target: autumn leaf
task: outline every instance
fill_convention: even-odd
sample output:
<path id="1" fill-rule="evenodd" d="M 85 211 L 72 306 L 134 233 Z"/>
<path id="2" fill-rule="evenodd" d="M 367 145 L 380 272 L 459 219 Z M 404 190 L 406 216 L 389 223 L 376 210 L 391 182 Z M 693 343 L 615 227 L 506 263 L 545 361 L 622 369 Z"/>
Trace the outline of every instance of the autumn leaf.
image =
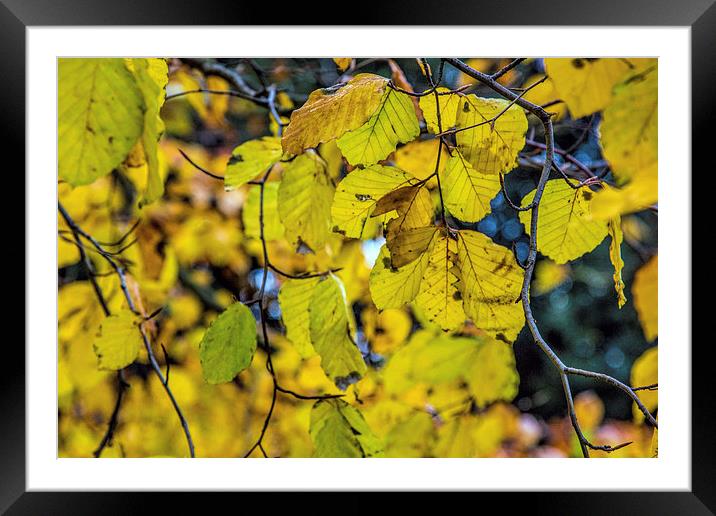
<path id="1" fill-rule="evenodd" d="M 333 230 L 340 233 L 349 238 L 370 238 L 374 236 L 380 224 L 380 219 L 370 219 L 377 203 L 381 198 L 395 189 L 417 183 L 416 179 L 409 174 L 397 168 L 379 165 L 374 165 L 368 168 L 355 170 L 349 174 L 338 184 L 332 206 L 331 213 L 334 226 Z"/>
<path id="2" fill-rule="evenodd" d="M 388 89 L 376 111 L 372 114 L 369 120 L 359 128 L 347 132 L 337 140 L 337 144 L 346 160 L 352 165 L 371 165 L 387 158 L 389 154 L 393 152 L 398 144 L 409 142 L 419 135 L 420 129 L 414 106 L 409 96 L 405 94 L 392 89 Z"/>
<path id="3" fill-rule="evenodd" d="M 591 202 L 594 195 L 587 187 L 575 189 L 560 179 L 546 181 L 544 192 L 540 203 L 537 230 L 537 245 L 540 252 L 560 264 L 574 260 L 593 249 L 603 241 L 608 232 L 606 221 L 594 220 L 591 216 Z M 523 211 L 518 214 L 521 221 L 529 231 L 531 211 Z M 531 191 L 522 201 L 522 207 L 529 205 L 534 198 L 535 191 Z"/>
<path id="4" fill-rule="evenodd" d="M 104 319 L 100 327 L 99 333 L 93 345 L 100 369 L 119 370 L 131 364 L 137 357 L 142 345 L 142 338 L 139 330 L 137 318 L 131 311 L 125 309 Z"/>
<path id="5" fill-rule="evenodd" d="M 315 448 L 313 457 L 342 457 L 346 458 L 377 457 L 382 455 L 382 444 L 375 436 L 358 410 L 345 402 L 337 399 L 330 399 L 317 401 L 311 412 L 310 425 L 310 432 Z"/>
<path id="6" fill-rule="evenodd" d="M 331 209 L 335 189 L 327 172 L 326 164 L 317 154 L 306 152 L 292 161 L 284 170 L 281 185 L 278 191 L 278 212 L 285 228 L 287 237 L 297 249 L 303 243 L 315 251 L 324 246 L 331 233 L 330 219 Z"/>
<path id="7" fill-rule="evenodd" d="M 472 319 L 477 327 L 502 340 L 513 342 L 524 325 L 524 315 L 522 306 L 517 301 L 520 295 L 523 273 L 510 249 L 496 244 L 483 234 L 467 230 L 463 230 L 458 233 L 457 243 L 458 253 L 459 286 L 466 314 Z"/>
<path id="8" fill-rule="evenodd" d="M 634 281 L 632 287 L 632 295 L 645 338 L 650 342 L 655 340 L 658 334 L 658 256 L 654 256 L 635 273 Z"/>
<path id="9" fill-rule="evenodd" d="M 347 132 L 358 128 L 367 122 L 383 101 L 383 95 L 387 87 L 387 79 L 373 74 L 358 74 L 349 82 L 314 91 L 302 107 L 292 112 L 289 124 L 282 137 L 283 150 L 290 154 L 299 154 L 304 150 L 340 137 Z"/>
<path id="10" fill-rule="evenodd" d="M 109 173 L 122 162 L 142 134 L 146 107 L 143 95 L 132 74 L 127 68 L 123 59 L 89 59 L 63 58 L 58 60 L 58 176 L 74 186 L 88 184 Z M 122 106 L 121 111 L 115 108 Z"/>
<path id="11" fill-rule="evenodd" d="M 614 272 L 613 277 L 618 300 L 618 307 L 621 308 L 627 301 L 624 291 L 625 286 L 622 277 L 622 272 L 624 264 L 621 254 L 621 246 L 623 239 L 623 235 L 621 227 L 621 218 L 617 217 L 608 221 L 608 231 L 611 238 L 609 250 L 610 259 L 614 268 Z"/>
<path id="12" fill-rule="evenodd" d="M 251 362 L 256 348 L 256 322 L 250 309 L 242 303 L 237 302 L 228 307 L 209 327 L 201 340 L 200 349 L 200 358 L 205 381 L 212 384 L 229 382 L 239 373 L 247 368 Z"/>
<path id="13" fill-rule="evenodd" d="M 225 189 L 229 191 L 237 188 L 255 179 L 261 174 L 265 172 L 282 158 L 282 153 L 280 139 L 273 137 L 266 137 L 256 140 L 251 140 L 238 146 L 233 150 L 228 162 L 224 179 Z"/>
<path id="14" fill-rule="evenodd" d="M 545 68 L 560 98 L 565 101 L 573 118 L 579 118 L 604 109 L 610 104 L 612 97 L 612 89 L 626 74 L 630 70 L 630 66 L 626 59 L 610 58 L 603 59 L 595 58 L 577 58 L 571 59 L 553 58 L 545 60 Z"/>
<path id="15" fill-rule="evenodd" d="M 317 284 L 308 307 L 310 336 L 313 347 L 321 358 L 321 366 L 327 376 L 333 380 L 339 388 L 345 389 L 349 385 L 359 380 L 366 373 L 366 365 L 360 352 L 352 339 L 353 323 L 350 318 L 343 287 L 339 280 L 333 276 L 329 276 Z"/>
<path id="16" fill-rule="evenodd" d="M 429 260 L 422 277 L 418 294 L 415 299 L 417 306 L 426 313 L 428 318 L 446 331 L 454 331 L 464 323 L 466 318 L 462 303 L 462 294 L 458 288 L 459 279 L 455 272 L 455 266 L 457 262 L 457 242 L 443 232 L 435 234 L 434 241 L 429 256 Z"/>
<path id="17" fill-rule="evenodd" d="M 456 134 L 458 149 L 476 172 L 495 175 L 511 171 L 516 166 L 517 156 L 524 146 L 527 127 L 527 119 L 521 108 L 503 99 L 484 98 L 469 94 L 462 99 L 457 111 L 457 128 L 461 131 Z"/>
<path id="18" fill-rule="evenodd" d="M 446 207 L 455 217 L 466 222 L 477 222 L 483 218 L 491 212 L 490 202 L 501 190 L 499 178 L 493 174 L 485 174 L 477 172 L 465 159 L 460 151 L 455 151 L 454 155 L 447 161 L 442 179 L 443 196 Z"/>
<path id="19" fill-rule="evenodd" d="M 646 387 L 658 384 L 658 347 L 653 347 L 648 349 L 639 357 L 635 360 L 631 370 L 630 383 L 633 387 Z M 652 412 L 658 407 L 658 390 L 653 390 L 645 389 L 637 392 L 640 400 L 649 411 Z M 636 422 L 644 422 L 644 414 L 636 404 L 633 404 L 633 416 Z"/>

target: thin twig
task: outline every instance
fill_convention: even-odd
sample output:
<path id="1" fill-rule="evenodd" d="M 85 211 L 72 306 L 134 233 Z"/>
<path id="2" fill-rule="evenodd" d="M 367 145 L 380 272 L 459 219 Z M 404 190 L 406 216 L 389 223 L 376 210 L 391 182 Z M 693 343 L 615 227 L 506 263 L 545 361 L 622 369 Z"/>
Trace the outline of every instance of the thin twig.
<path id="1" fill-rule="evenodd" d="M 555 151 L 553 126 L 550 114 L 541 107 L 526 100 L 495 81 L 492 77 L 476 70 L 457 59 L 447 57 L 446 61 L 469 76 L 484 84 L 507 99 L 512 100 L 517 104 L 536 116 L 543 124 L 545 136 L 545 145 L 528 141 L 528 144 L 544 149 L 546 155 L 534 197 L 529 230 L 530 237 L 528 258 L 524 268 L 524 276 L 520 295 L 527 324 L 535 342 L 546 355 L 558 371 L 562 383 L 571 423 L 578 437 L 583 456 L 589 457 L 589 448 L 611 451 L 627 445 L 626 443 L 614 447 L 606 446 L 597 447 L 588 442 L 582 431 L 576 416 L 568 375 L 581 375 L 597 379 L 619 388 L 629 395 L 644 414 L 647 420 L 656 428 L 656 421 L 631 388 L 608 375 L 567 367 L 544 339 L 540 332 L 533 314 L 530 301 L 529 290 L 537 255 L 537 232 L 539 212 L 539 206 L 552 165 Z"/>
<path id="2" fill-rule="evenodd" d="M 91 235 L 87 233 L 79 226 L 75 222 L 64 208 L 61 203 L 58 203 L 58 209 L 63 218 L 73 232 L 89 241 L 99 253 L 109 264 L 114 270 L 120 282 L 120 286 L 128 306 L 130 310 L 136 314 L 141 315 L 137 309 L 127 286 L 125 270 L 122 266 L 117 263 L 112 254 L 107 252 Z M 149 338 L 143 325 L 147 321 L 143 321 L 138 324 L 139 331 L 143 341 L 150 363 L 152 369 L 162 385 L 174 408 L 184 432 L 191 457 L 195 457 L 194 445 L 188 425 L 183 413 L 166 381 L 153 352 Z"/>

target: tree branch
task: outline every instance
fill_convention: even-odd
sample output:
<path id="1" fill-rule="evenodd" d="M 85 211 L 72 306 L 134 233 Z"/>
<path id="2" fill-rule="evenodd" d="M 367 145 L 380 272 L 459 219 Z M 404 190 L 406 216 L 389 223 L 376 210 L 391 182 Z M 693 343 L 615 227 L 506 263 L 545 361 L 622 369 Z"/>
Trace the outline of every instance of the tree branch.
<path id="1" fill-rule="evenodd" d="M 130 310 L 136 314 L 139 314 L 132 297 L 127 287 L 125 270 L 122 266 L 118 264 L 114 257 L 101 246 L 97 240 L 78 226 L 65 209 L 58 201 L 58 209 L 61 215 L 70 228 L 73 233 L 84 238 L 91 243 L 99 254 L 106 260 L 116 273 L 120 282 L 120 286 Z M 157 362 L 150 343 L 149 338 L 143 325 L 145 321 L 141 321 L 138 326 L 150 363 L 152 369 L 162 385 L 173 406 L 182 426 L 189 449 L 191 458 L 195 457 L 195 453 L 194 446 L 188 424 Z"/>
<path id="2" fill-rule="evenodd" d="M 564 392 L 571 423 L 578 437 L 583 456 L 589 457 L 589 449 L 601 449 L 605 451 L 612 451 L 626 445 L 596 447 L 588 441 L 581 430 L 575 411 L 568 375 L 581 375 L 597 379 L 619 388 L 632 398 L 650 423 L 657 429 L 656 421 L 644 406 L 631 388 L 608 375 L 586 371 L 566 366 L 541 335 L 531 308 L 529 290 L 537 256 L 537 233 L 540 202 L 553 164 L 555 151 L 553 126 L 550 114 L 540 106 L 530 102 L 498 83 L 490 76 L 476 70 L 457 59 L 447 57 L 446 61 L 469 76 L 487 86 L 507 99 L 512 101 L 536 116 L 543 124 L 545 136 L 545 145 L 530 141 L 526 143 L 545 149 L 546 154 L 532 204 L 529 250 L 527 261 L 524 267 L 524 274 L 520 297 L 522 301 L 526 322 L 536 344 L 547 356 L 559 373 Z"/>

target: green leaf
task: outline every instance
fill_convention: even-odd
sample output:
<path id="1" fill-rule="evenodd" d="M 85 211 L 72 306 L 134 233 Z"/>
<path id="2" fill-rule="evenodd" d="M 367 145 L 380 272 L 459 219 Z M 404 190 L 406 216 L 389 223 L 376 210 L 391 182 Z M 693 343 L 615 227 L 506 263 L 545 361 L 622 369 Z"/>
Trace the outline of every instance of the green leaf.
<path id="1" fill-rule="evenodd" d="M 280 186 L 278 182 L 267 182 L 264 186 L 264 236 L 267 241 L 279 240 L 284 238 L 285 229 L 279 218 L 278 207 L 278 194 Z M 242 212 L 242 217 L 245 235 L 252 238 L 260 239 L 260 207 L 261 187 L 258 185 L 252 185 L 249 190 Z"/>
<path id="2" fill-rule="evenodd" d="M 143 132 L 145 105 L 143 96 L 132 74 L 127 68 L 123 59 L 108 58 L 90 59 L 61 58 L 58 67 L 58 177 L 75 186 L 88 184 L 109 173 L 122 162 Z"/>
<path id="3" fill-rule="evenodd" d="M 312 408 L 310 423 L 310 434 L 315 448 L 313 456 L 319 458 L 351 458 L 374 457 L 382 456 L 382 443 L 374 434 L 359 411 L 340 399 L 327 399 L 318 401 Z"/>
<path id="4" fill-rule="evenodd" d="M 286 236 L 297 248 L 303 243 L 313 250 L 318 252 L 324 246 L 331 233 L 330 219 L 331 215 L 331 205 L 333 200 L 335 189 L 327 172 L 325 162 L 315 153 L 308 151 L 293 160 L 289 166 L 284 170 L 280 188 L 278 192 L 278 209 L 281 220 L 286 228 Z"/>
<path id="5" fill-rule="evenodd" d="M 280 139 L 276 137 L 264 137 L 260 139 L 251 140 L 236 147 L 229 158 L 224 179 L 225 189 L 228 191 L 233 190 L 257 178 L 260 174 L 264 173 L 271 167 L 280 160 L 283 154 Z"/>
<path id="6" fill-rule="evenodd" d="M 343 286 L 339 279 L 333 276 L 329 276 L 319 282 L 315 289 L 308 308 L 311 341 L 315 350 L 321 357 L 321 366 L 327 375 L 339 388 L 344 389 L 362 377 L 366 371 L 366 366 L 360 351 L 354 343 L 350 336 L 351 328 L 351 320 Z"/>
<path id="7" fill-rule="evenodd" d="M 281 286 L 278 296 L 283 321 L 286 328 L 286 335 L 303 358 L 308 358 L 316 354 L 311 342 L 311 336 L 309 326 L 309 306 L 315 289 L 321 278 L 315 278 L 286 280 Z"/>
<path id="8" fill-rule="evenodd" d="M 231 381 L 235 376 L 249 366 L 256 349 L 256 321 L 250 309 L 241 303 L 237 302 L 231 305 L 223 312 L 217 318 L 206 331 L 200 344 L 200 357 L 205 381 L 211 384 L 217 384 Z"/>
<path id="9" fill-rule="evenodd" d="M 412 101 L 408 95 L 389 89 L 385 94 L 379 107 L 367 122 L 359 128 L 345 134 L 337 140 L 337 144 L 347 161 L 352 165 L 371 165 L 388 157 L 396 148 L 399 143 L 406 143 L 417 137 L 420 131 L 419 124 Z"/>
<path id="10" fill-rule="evenodd" d="M 124 309 L 116 314 L 106 317 L 101 324 L 98 336 L 95 340 L 93 347 L 98 359 L 99 369 L 119 370 L 134 362 L 138 355 L 143 341 L 137 323 L 136 317 L 130 310 Z"/>

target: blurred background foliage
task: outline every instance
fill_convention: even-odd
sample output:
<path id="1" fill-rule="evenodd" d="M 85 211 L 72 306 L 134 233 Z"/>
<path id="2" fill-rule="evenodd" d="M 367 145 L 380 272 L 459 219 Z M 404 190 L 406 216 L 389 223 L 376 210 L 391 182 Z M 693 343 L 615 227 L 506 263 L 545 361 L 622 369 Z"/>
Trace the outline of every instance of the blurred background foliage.
<path id="1" fill-rule="evenodd" d="M 180 155 L 179 148 L 206 169 L 222 176 L 232 149 L 242 142 L 275 132 L 265 109 L 241 98 L 200 93 L 171 98 L 175 94 L 196 89 L 226 90 L 230 87 L 221 77 L 206 77 L 170 58 L 168 97 L 161 114 L 167 128 L 160 147 L 161 166 L 167 182 L 164 197 L 153 205 L 137 207 L 142 175 L 130 162 L 90 185 L 74 189 L 60 183 L 58 196 L 75 220 L 100 241 L 115 242 L 140 218 L 144 221 L 128 239 L 114 249 L 126 262 L 148 312 L 165 307 L 153 321 L 157 354 L 169 372 L 170 382 L 190 424 L 199 456 L 241 457 L 259 433 L 273 390 L 261 355 L 232 383 L 214 386 L 203 383 L 197 347 L 208 324 L 232 301 L 253 299 L 261 274 L 260 244 L 251 210 L 258 211 L 249 186 L 225 193 L 222 182 L 200 173 Z M 408 308 L 377 312 L 367 292 L 367 277 L 384 240 L 351 241 L 333 246 L 333 253 L 297 254 L 283 238 L 270 241 L 271 261 L 292 272 L 338 265 L 359 325 L 358 342 L 373 368 L 361 383 L 347 391 L 377 435 L 386 439 L 388 456 L 580 456 L 579 448 L 568 420 L 559 376 L 524 328 L 513 346 L 521 384 L 512 404 L 496 403 L 474 415 L 456 393 L 460 386 L 441 387 L 445 392 L 414 392 L 413 415 L 401 426 L 407 408 L 380 396 L 380 372 L 388 357 L 421 325 Z M 646 341 L 630 296 L 635 272 L 658 250 L 657 214 L 646 211 L 624 217 L 623 273 L 628 302 L 618 310 L 606 239 L 592 252 L 565 266 L 540 257 L 533 282 L 533 310 L 544 336 L 567 365 L 606 373 L 628 383 L 635 360 L 654 344 Z M 116 374 L 98 370 L 91 343 L 102 315 L 73 244 L 59 238 L 59 455 L 89 457 L 103 436 L 116 398 Z M 128 388 L 114 442 L 101 456 L 184 456 L 186 445 L 172 408 L 146 363 L 145 351 L 137 362 L 127 368 Z M 609 456 L 646 456 L 652 431 L 633 420 L 631 403 L 620 391 L 583 377 L 572 377 L 578 415 L 587 436 L 598 442 L 635 442 Z M 220 59 L 224 64 L 235 66 L 250 86 L 260 90 L 264 82 L 277 83 L 279 105 L 284 111 L 302 105 L 311 91 L 337 84 L 343 75 L 332 59 Z M 301 392 L 338 392 L 322 371 L 316 356 L 304 361 L 282 334 L 281 312 L 277 299 L 279 279 L 270 274 L 267 290 L 276 370 L 283 386 Z M 265 443 L 273 456 L 310 456 L 313 448 L 307 431 L 312 403 L 280 397 Z M 562 102 L 548 108 L 558 114 L 555 143 L 592 168 L 605 167 L 598 141 L 599 113 L 573 120 Z M 457 224 L 476 230 L 509 247 L 514 241 L 519 259 L 526 259 L 529 239 L 520 220 L 500 193 L 492 200 L 492 213 L 475 224 Z M 429 88 L 414 59 L 357 59 L 353 63 L 361 71 L 394 77 L 396 64 L 417 92 Z M 508 195 L 516 202 L 536 187 L 539 170 L 528 164 L 531 157 L 541 158 L 543 150 L 525 151 L 519 167 L 508 175 Z M 543 60 L 532 59 L 501 77 L 500 82 L 510 86 L 529 85 L 544 74 Z M 117 281 L 101 258 L 91 256 L 110 301 L 120 304 Z M 559 99 L 548 81 L 527 96 L 533 102 L 544 103 Z M 468 64 L 488 74 L 510 62 L 506 59 L 471 59 Z M 324 144 L 320 150 L 338 178 L 343 166 L 334 146 Z M 457 88 L 466 77 L 446 66 L 444 85 Z M 543 142 L 539 124 L 532 124 L 527 137 Z M 477 95 L 495 96 L 490 90 L 477 86 Z M 467 414 L 450 420 L 448 414 Z M 425 165 L 432 167 L 432 152 Z"/>

